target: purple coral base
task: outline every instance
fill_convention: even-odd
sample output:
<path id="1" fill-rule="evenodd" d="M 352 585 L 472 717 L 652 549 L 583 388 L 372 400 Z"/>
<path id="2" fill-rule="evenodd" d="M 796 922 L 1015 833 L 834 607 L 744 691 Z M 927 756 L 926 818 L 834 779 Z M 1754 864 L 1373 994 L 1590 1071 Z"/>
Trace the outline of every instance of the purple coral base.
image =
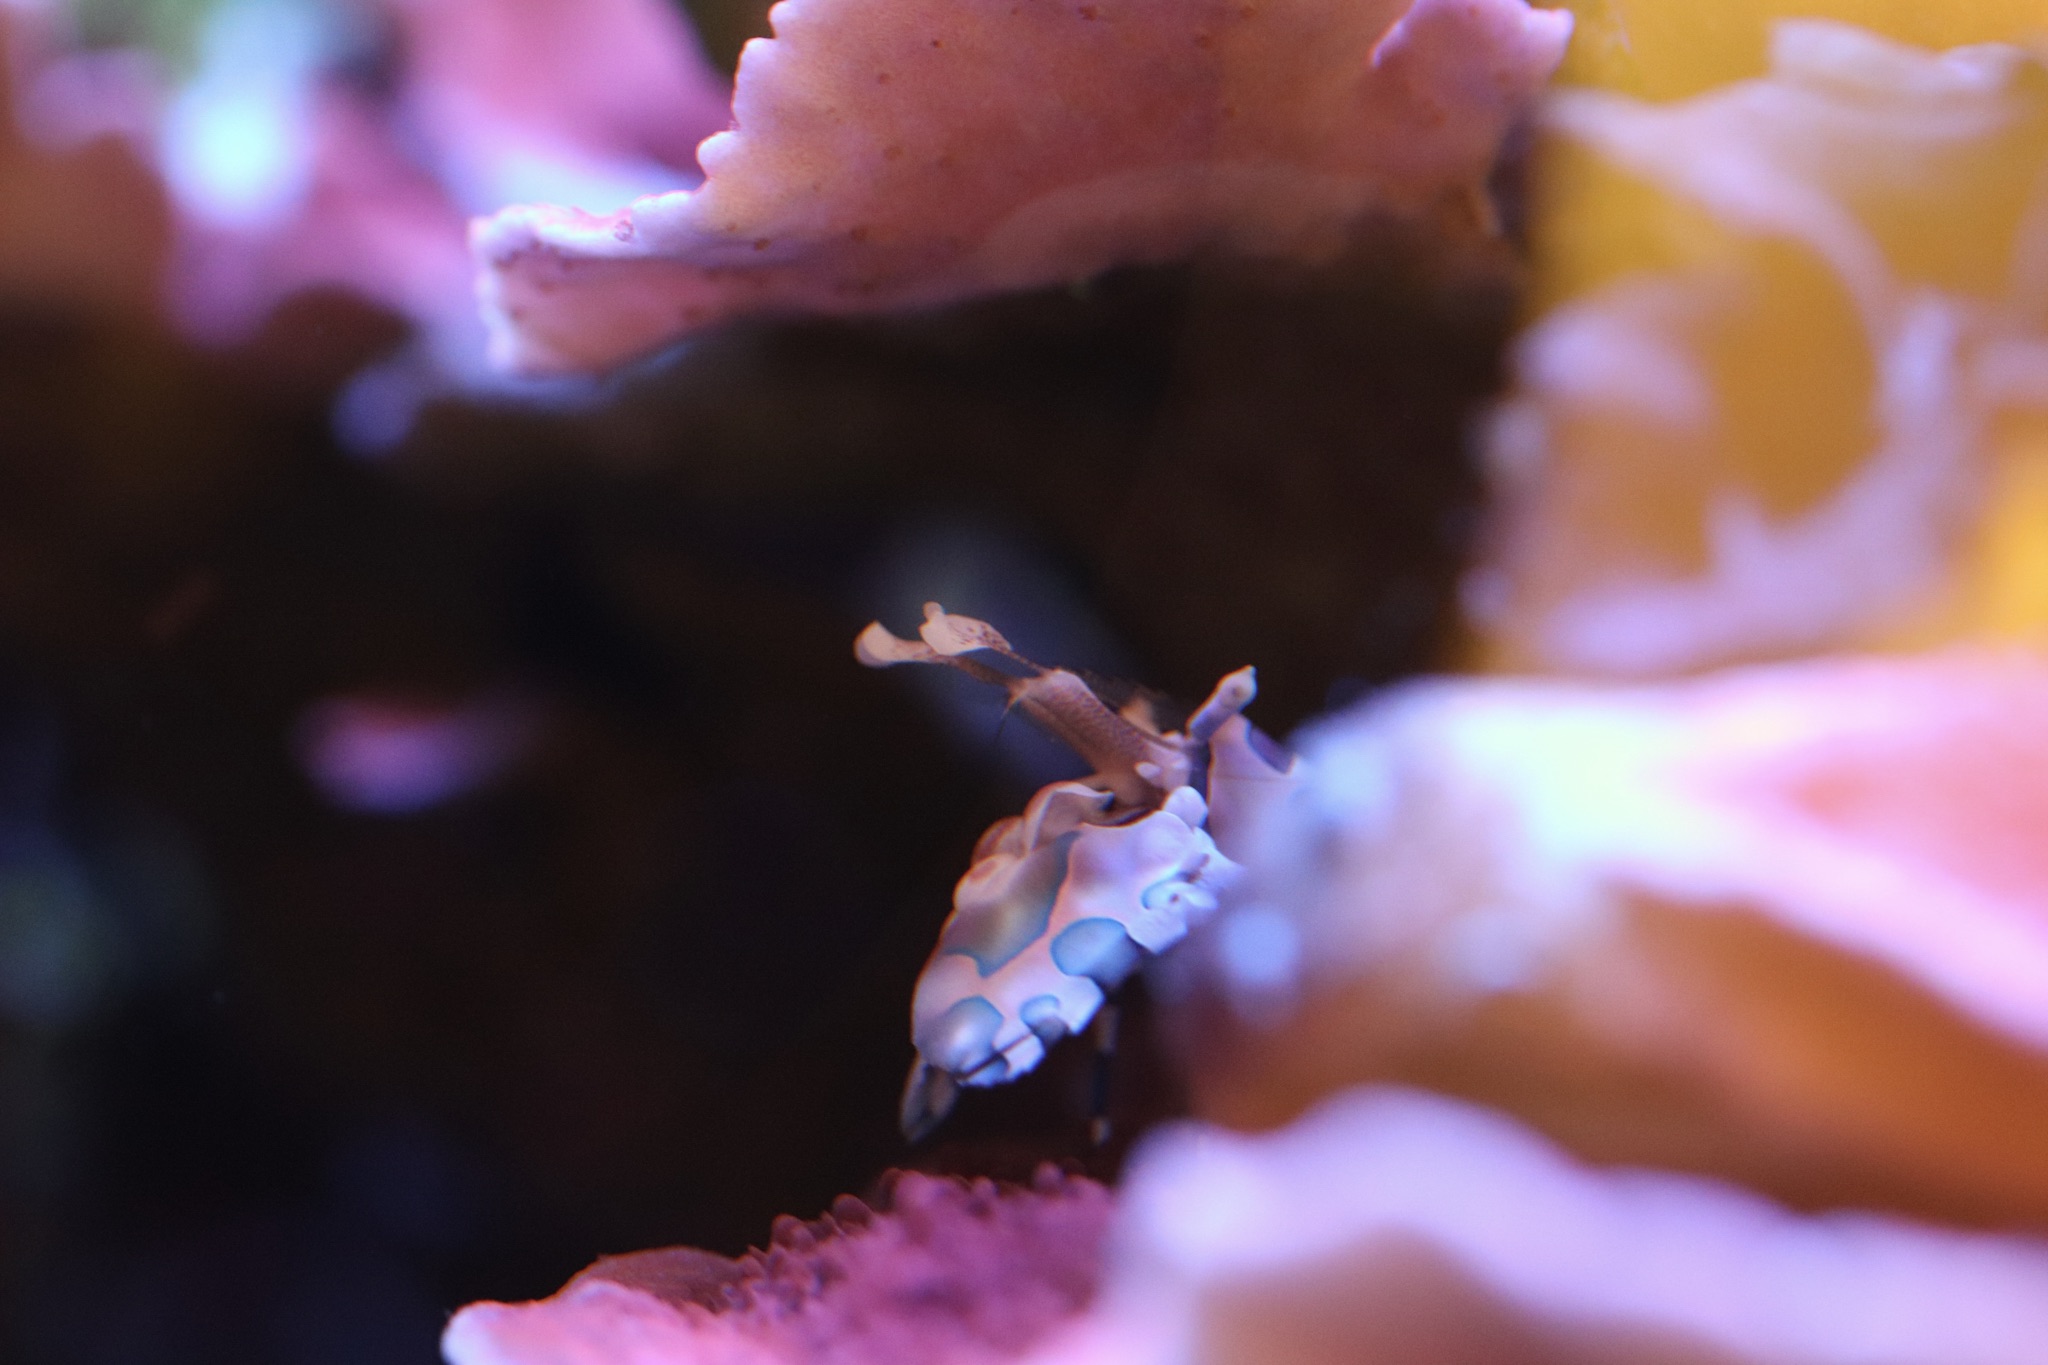
<path id="1" fill-rule="evenodd" d="M 601 1258 L 549 1299 L 527 1304 L 478 1303 L 456 1315 L 442 1343 L 451 1365 L 596 1365 L 600 1362 L 833 1362 L 837 1365 L 918 1365 L 1011 1359 L 1089 1305 L 1100 1279 L 1102 1242 L 1114 1201 L 1102 1185 L 1044 1164 L 1028 1187 L 890 1171 L 874 1205 L 843 1195 L 818 1219 L 777 1218 L 769 1247 L 731 1259 L 691 1248 L 672 1248 Z"/>

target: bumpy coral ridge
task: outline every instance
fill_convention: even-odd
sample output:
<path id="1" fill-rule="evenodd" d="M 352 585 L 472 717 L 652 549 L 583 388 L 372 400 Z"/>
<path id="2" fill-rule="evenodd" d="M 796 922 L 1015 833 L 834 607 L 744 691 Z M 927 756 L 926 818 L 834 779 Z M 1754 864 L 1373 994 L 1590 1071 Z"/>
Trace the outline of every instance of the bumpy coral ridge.
<path id="1" fill-rule="evenodd" d="M 1087 1307 L 1100 1276 L 1101 1244 L 1113 1204 L 1105 1187 L 1046 1165 L 1027 1188 L 893 1171 L 882 1180 L 876 1208 L 845 1195 L 817 1220 L 777 1219 L 770 1246 L 730 1260 L 684 1247 L 601 1259 L 549 1299 L 524 1305 L 480 1304 L 464 1309 L 451 1323 L 443 1347 L 452 1365 L 588 1365 L 623 1361 L 667 1365 L 758 1365 L 762 1362 L 832 1361 L 837 1365 L 937 1365 L 1013 1359 L 1051 1328 Z"/>

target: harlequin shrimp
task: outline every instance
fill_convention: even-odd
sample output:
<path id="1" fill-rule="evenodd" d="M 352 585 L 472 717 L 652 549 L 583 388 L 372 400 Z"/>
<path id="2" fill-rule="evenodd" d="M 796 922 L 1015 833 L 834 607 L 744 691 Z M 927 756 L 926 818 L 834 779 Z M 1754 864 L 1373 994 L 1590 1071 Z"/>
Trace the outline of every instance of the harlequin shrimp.
<path id="1" fill-rule="evenodd" d="M 981 837 L 913 996 L 912 1037 L 918 1054 L 905 1087 L 901 1115 L 905 1133 L 920 1138 L 949 1112 L 961 1087 L 998 1085 L 1034 1069 L 1053 1042 L 1087 1027 L 1113 990 L 1148 956 L 1164 952 L 1211 912 L 1242 870 L 1234 857 L 1262 808 L 1284 795 L 1299 763 L 1240 715 L 1256 694 L 1255 672 L 1248 666 L 1225 676 L 1179 730 L 1162 730 L 1150 698 L 1142 694 L 1114 711 L 1080 675 L 1025 660 L 991 625 L 929 604 L 918 640 L 905 640 L 872 622 L 855 641 L 856 657 L 871 668 L 911 663 L 945 664 L 1007 691 L 1012 705 L 1081 755 L 1095 770 L 1084 780 L 1054 782 L 1034 794 L 1021 815 L 1000 820 Z"/>

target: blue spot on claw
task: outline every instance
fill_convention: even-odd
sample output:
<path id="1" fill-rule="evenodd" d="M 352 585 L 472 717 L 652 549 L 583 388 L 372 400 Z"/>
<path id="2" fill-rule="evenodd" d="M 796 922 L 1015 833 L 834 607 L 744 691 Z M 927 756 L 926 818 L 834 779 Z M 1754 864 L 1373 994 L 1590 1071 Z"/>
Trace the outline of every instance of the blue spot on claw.
<path id="1" fill-rule="evenodd" d="M 975 996 L 960 1000 L 926 1024 L 914 1041 L 921 1056 L 932 1066 L 957 1076 L 963 1076 L 975 1071 L 994 1059 L 993 1039 L 1002 1022 L 1000 1013 L 992 1003 L 981 997 Z"/>
<path id="2" fill-rule="evenodd" d="M 1032 997 L 1019 1007 L 1019 1019 L 1045 1043 L 1049 1044 L 1065 1036 L 1068 1027 L 1059 1012 L 1059 1003 L 1056 997 L 1048 994 Z"/>
<path id="3" fill-rule="evenodd" d="M 1016 869 L 1014 877 L 996 898 L 986 901 L 960 902 L 940 941 L 939 952 L 968 956 L 976 962 L 981 976 L 986 978 L 1022 952 L 1046 931 L 1057 894 L 1067 875 L 1069 850 L 1076 836 L 1067 835 L 1029 854 Z"/>
<path id="4" fill-rule="evenodd" d="M 1077 921 L 1062 931 L 1050 946 L 1055 966 L 1069 975 L 1088 977 L 1107 989 L 1119 984 L 1139 963 L 1141 952 L 1118 921 L 1101 916 Z"/>

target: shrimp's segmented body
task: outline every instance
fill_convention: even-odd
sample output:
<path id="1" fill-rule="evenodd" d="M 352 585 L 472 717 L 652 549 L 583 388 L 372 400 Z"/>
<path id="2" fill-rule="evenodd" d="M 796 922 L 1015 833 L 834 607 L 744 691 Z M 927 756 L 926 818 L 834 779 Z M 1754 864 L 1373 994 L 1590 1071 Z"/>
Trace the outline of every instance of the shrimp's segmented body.
<path id="1" fill-rule="evenodd" d="M 1085 780 L 1052 783 L 1035 794 L 1022 815 L 1001 820 L 982 836 L 912 1000 L 912 1037 L 918 1053 L 904 1092 L 904 1131 L 920 1137 L 948 1113 L 961 1086 L 992 1086 L 1031 1071 L 1054 1041 L 1085 1028 L 1105 999 L 1147 956 L 1166 951 L 1212 911 L 1242 870 L 1223 848 L 1297 777 L 1298 762 L 1257 731 L 1239 714 L 1257 693 L 1253 670 L 1246 667 L 1224 677 L 1181 731 L 1160 731 L 1145 698 L 1113 711 L 1080 676 L 1026 661 L 987 623 L 947 613 L 933 602 L 917 641 L 900 639 L 875 622 L 856 640 L 856 657 L 873 668 L 912 662 L 947 664 L 1009 691 L 1012 704 L 1078 751 L 1096 770 Z M 1013 675 L 974 657 L 986 650 L 1022 671 Z"/>

